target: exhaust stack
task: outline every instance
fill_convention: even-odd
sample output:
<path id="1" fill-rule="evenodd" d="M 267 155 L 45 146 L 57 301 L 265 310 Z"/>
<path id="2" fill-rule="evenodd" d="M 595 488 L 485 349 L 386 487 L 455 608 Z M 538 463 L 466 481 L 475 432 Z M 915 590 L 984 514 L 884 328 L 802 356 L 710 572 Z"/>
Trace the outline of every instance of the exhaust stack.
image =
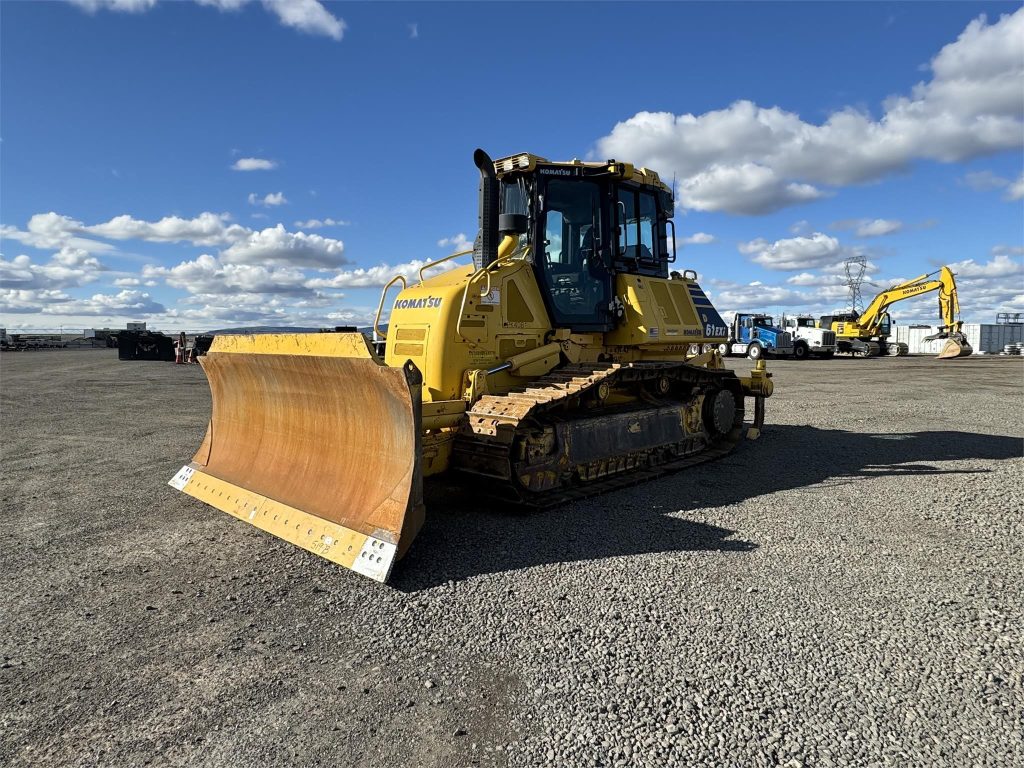
<path id="1" fill-rule="evenodd" d="M 477 268 L 487 267 L 498 258 L 499 238 L 498 224 L 499 212 L 499 184 L 492 160 L 484 150 L 478 148 L 474 153 L 474 161 L 481 174 L 479 193 L 479 229 L 478 242 L 474 246 L 474 263 Z"/>

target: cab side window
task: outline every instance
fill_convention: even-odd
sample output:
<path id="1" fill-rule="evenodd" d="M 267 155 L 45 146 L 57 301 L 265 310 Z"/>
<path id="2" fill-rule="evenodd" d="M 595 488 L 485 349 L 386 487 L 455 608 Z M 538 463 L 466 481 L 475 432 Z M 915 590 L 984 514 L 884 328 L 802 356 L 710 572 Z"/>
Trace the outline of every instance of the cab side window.
<path id="1" fill-rule="evenodd" d="M 659 239 L 657 235 L 657 208 L 653 194 L 638 192 L 639 206 L 638 212 L 639 238 L 641 257 L 647 261 L 658 262 L 661 257 L 659 250 Z"/>
<path id="2" fill-rule="evenodd" d="M 628 258 L 634 255 L 638 240 L 636 209 L 636 191 L 626 188 L 620 188 L 618 194 L 619 236 L 619 252 Z"/>
<path id="3" fill-rule="evenodd" d="M 616 221 L 618 229 L 618 237 L 616 259 L 618 267 L 624 271 L 659 276 L 667 276 L 667 264 L 663 238 L 659 224 L 657 202 L 653 193 L 623 186 L 618 189 L 616 200 Z"/>

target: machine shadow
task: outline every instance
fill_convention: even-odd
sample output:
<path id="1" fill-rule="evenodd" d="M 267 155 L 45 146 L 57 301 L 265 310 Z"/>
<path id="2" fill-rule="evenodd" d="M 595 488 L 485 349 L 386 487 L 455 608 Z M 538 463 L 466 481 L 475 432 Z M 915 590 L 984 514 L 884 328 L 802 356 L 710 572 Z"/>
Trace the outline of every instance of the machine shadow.
<path id="1" fill-rule="evenodd" d="M 535 566 L 668 551 L 750 552 L 758 547 L 730 530 L 679 517 L 700 508 L 725 506 L 770 493 L 811 486 L 828 481 L 844 483 L 872 477 L 988 472 L 984 469 L 942 468 L 930 462 L 977 459 L 1002 460 L 1024 457 L 1024 439 L 1013 437 L 950 431 L 933 431 L 896 434 L 870 434 L 778 424 L 766 430 L 759 441 L 742 445 L 729 456 L 639 485 L 541 512 L 515 512 L 447 483 L 428 484 L 426 524 L 407 555 L 397 566 L 390 583 L 401 591 L 411 592 L 484 574 L 517 570 Z"/>

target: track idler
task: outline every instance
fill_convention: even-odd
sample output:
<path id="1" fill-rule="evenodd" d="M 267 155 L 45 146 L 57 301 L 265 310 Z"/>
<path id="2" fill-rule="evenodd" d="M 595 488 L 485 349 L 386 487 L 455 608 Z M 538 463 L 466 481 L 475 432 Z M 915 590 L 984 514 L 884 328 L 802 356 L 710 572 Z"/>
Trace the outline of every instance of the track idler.
<path id="1" fill-rule="evenodd" d="M 733 392 L 725 389 L 718 389 L 706 394 L 703 403 L 703 419 L 708 432 L 713 435 L 726 435 L 733 429 L 737 411 L 736 398 Z"/>

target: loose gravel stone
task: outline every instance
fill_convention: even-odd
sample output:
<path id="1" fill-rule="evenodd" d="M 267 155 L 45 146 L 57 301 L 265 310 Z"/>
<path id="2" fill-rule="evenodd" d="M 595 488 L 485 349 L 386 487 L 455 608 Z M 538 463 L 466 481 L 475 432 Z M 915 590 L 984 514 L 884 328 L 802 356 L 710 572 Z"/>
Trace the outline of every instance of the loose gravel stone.
<path id="1" fill-rule="evenodd" d="M 1024 631 L 1024 544 L 1022 363 L 1011 358 L 770 361 L 777 387 L 763 435 L 719 462 L 537 515 L 501 512 L 451 483 L 428 488 L 428 522 L 388 587 L 371 582 L 175 492 L 165 484 L 199 446 L 209 414 L 209 392 L 199 367 L 117 362 L 114 352 L 55 351 L 2 355 L 0 515 L 0 628 L 0 765 L 134 765 L 151 761 L 194 766 L 339 765 L 494 766 L 1003 766 L 1024 764 Z"/>

